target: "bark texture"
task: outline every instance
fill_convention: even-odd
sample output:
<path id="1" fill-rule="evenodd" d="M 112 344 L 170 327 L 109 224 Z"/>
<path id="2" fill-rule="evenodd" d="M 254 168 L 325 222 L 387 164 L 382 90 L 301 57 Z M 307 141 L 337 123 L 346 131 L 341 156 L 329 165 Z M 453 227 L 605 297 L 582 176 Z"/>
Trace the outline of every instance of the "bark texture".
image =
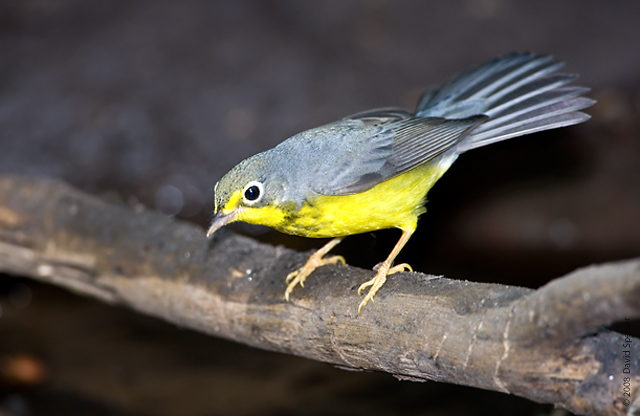
<path id="1" fill-rule="evenodd" d="M 203 332 L 269 350 L 289 353 L 346 367 L 384 371 L 403 379 L 444 381 L 515 394 L 539 402 L 552 403 L 579 414 L 637 414 L 640 403 L 640 340 L 602 328 L 617 321 L 640 319 L 640 258 L 587 267 L 556 279 L 538 290 L 492 284 L 482 284 L 415 273 L 395 274 L 358 317 L 356 287 L 371 276 L 371 271 L 345 266 L 326 266 L 315 271 L 303 289 L 297 287 L 289 304 L 283 298 L 287 273 L 304 263 L 308 254 L 266 245 L 224 230 L 211 242 L 200 228 L 142 209 L 110 204 L 51 180 L 2 175 L 0 179 L 0 271 L 52 283 L 112 304 L 119 304 Z M 623 377 L 628 377 L 629 393 L 625 396 Z"/>

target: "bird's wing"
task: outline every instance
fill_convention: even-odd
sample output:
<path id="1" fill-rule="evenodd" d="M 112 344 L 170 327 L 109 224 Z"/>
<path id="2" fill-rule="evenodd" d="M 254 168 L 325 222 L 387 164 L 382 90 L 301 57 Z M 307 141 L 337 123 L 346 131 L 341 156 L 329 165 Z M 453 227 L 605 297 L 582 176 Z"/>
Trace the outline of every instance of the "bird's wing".
<path id="1" fill-rule="evenodd" d="M 326 195 L 344 195 L 363 192 L 384 181 L 391 179 L 431 160 L 453 147 L 462 140 L 476 127 L 488 119 L 482 115 L 461 119 L 449 119 L 438 117 L 416 117 L 403 110 L 393 108 L 373 110 L 348 117 L 345 121 L 360 121 L 362 125 L 376 128 L 371 135 L 371 129 L 355 128 L 342 141 L 352 143 L 350 151 L 329 161 L 328 171 L 332 172 L 331 177 L 325 177 L 312 186 L 315 192 Z"/>

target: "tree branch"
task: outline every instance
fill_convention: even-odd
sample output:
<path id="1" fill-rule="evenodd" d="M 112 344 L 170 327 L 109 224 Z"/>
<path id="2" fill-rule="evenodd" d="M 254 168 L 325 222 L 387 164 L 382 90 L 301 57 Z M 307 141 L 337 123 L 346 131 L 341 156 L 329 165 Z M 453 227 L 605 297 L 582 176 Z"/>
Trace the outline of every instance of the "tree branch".
<path id="1" fill-rule="evenodd" d="M 222 230 L 218 238 L 209 243 L 200 228 L 144 210 L 112 205 L 50 180 L 0 176 L 0 271 L 31 277 L 115 304 L 120 304 L 202 332 L 270 350 L 290 353 L 342 366 L 385 371 L 401 378 L 449 382 L 516 394 L 540 402 L 552 403 L 579 414 L 624 414 L 640 407 L 639 340 L 600 328 L 613 322 L 640 318 L 640 259 L 587 267 L 560 278 L 535 291 L 523 288 L 445 279 L 413 272 L 395 275 L 359 317 L 356 286 L 370 277 L 370 271 L 344 266 L 325 266 L 316 271 L 303 289 L 296 290 L 291 303 L 284 302 L 284 276 L 306 260 L 306 254 L 268 245 Z M 623 377 L 629 377 L 630 396 L 623 396 Z"/>

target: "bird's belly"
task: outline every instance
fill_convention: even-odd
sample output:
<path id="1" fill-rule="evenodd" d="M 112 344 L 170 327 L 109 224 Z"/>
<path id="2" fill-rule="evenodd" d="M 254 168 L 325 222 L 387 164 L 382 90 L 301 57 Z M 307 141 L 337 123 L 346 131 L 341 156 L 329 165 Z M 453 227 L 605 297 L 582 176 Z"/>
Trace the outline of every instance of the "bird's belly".
<path id="1" fill-rule="evenodd" d="M 338 196 L 319 195 L 303 205 L 299 211 L 289 217 L 275 228 L 286 233 L 317 238 L 337 237 L 389 228 L 399 228 L 405 230 L 414 230 L 417 225 L 417 217 L 425 211 L 424 205 L 427 192 L 447 169 L 451 163 L 439 163 L 420 166 L 397 177 L 381 183 L 364 192 L 350 195 Z"/>

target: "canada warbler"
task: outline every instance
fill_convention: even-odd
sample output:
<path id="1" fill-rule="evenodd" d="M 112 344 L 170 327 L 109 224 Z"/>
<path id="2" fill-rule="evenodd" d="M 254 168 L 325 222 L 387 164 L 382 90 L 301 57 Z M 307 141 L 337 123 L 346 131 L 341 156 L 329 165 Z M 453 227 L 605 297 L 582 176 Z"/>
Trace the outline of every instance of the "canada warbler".
<path id="1" fill-rule="evenodd" d="M 359 306 L 358 313 L 371 300 L 390 274 L 411 269 L 408 264 L 393 265 L 394 260 L 417 227 L 417 219 L 424 211 L 426 193 L 463 152 L 507 139 L 535 132 L 584 122 L 590 117 L 580 111 L 596 101 L 581 96 L 590 89 L 567 85 L 577 76 L 553 73 L 564 64 L 547 56 L 537 56 L 527 53 L 513 53 L 461 73 L 440 87 L 428 90 L 421 96 L 414 114 L 399 108 L 386 108 L 367 111 L 294 135 L 274 148 L 253 156 L 239 163 L 215 185 L 215 215 L 207 237 L 228 223 L 239 221 L 268 226 L 285 233 L 307 237 L 332 239 L 310 257 L 305 265 L 287 276 L 286 301 L 296 284 L 303 285 L 306 278 L 319 266 L 346 261 L 342 256 L 323 257 L 346 236 L 385 228 L 399 228 L 403 233 L 389 256 L 378 268 L 376 276 L 359 287 L 358 294 L 367 287 L 371 287 Z"/>

